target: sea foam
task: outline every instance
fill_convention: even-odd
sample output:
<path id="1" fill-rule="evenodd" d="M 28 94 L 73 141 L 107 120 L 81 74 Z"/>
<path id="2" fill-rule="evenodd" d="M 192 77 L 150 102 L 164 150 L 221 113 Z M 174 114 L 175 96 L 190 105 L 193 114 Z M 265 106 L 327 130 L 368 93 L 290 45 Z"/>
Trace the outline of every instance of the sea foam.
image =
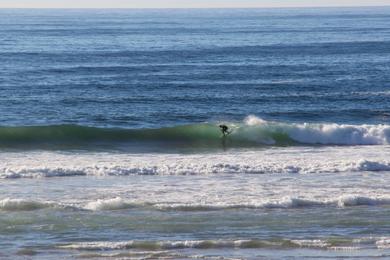
<path id="1" fill-rule="evenodd" d="M 249 129 L 245 131 L 254 137 L 266 132 L 271 139 L 278 134 L 284 134 L 296 142 L 304 144 L 320 144 L 327 145 L 331 144 L 336 145 L 372 145 L 389 144 L 390 136 L 390 125 L 369 125 L 365 124 L 361 125 L 353 125 L 330 123 L 317 124 L 301 123 L 287 123 L 266 121 L 255 116 L 248 116 L 244 121 Z M 274 138 L 273 143 L 278 143 L 278 138 Z"/>
<path id="2" fill-rule="evenodd" d="M 71 177 L 80 176 L 120 176 L 143 175 L 202 175 L 225 174 L 300 174 L 326 173 L 357 172 L 363 171 L 372 172 L 385 172 L 390 171 L 390 161 L 383 161 L 359 160 L 355 161 L 347 160 L 343 161 L 313 162 L 285 162 L 265 162 L 257 161 L 237 163 L 196 162 L 192 161 L 173 162 L 169 160 L 168 161 L 154 162 L 157 164 L 153 165 L 146 161 L 145 165 L 137 165 L 139 164 L 100 166 L 101 165 L 87 166 L 78 166 L 72 165 L 60 167 L 53 166 L 27 167 L 12 167 L 0 168 L 0 178 L 4 179 L 27 178 Z"/>
<path id="3" fill-rule="evenodd" d="M 31 200 L 15 198 L 7 198 L 0 200 L 0 210 L 5 211 L 25 211 L 38 210 L 48 208 L 54 209 L 69 210 L 105 211 L 122 210 L 137 208 L 143 208 L 151 210 L 168 211 L 211 211 L 235 209 L 290 209 L 328 207 L 341 208 L 359 206 L 377 206 L 390 205 L 390 197 L 382 196 L 375 196 L 369 197 L 361 195 L 343 195 L 338 197 L 332 198 L 325 197 L 320 199 L 286 196 L 275 199 L 265 199 L 259 198 L 258 200 L 230 202 L 205 202 L 201 203 L 197 202 L 178 202 L 174 203 L 132 200 L 119 197 L 103 199 L 99 199 L 86 202 L 79 201 L 70 203 L 40 200 Z"/>
<path id="4" fill-rule="evenodd" d="M 281 249 L 296 248 L 308 248 L 334 250 L 347 250 L 345 251 L 359 250 L 360 248 L 352 241 L 345 240 L 339 243 L 333 240 L 319 239 L 271 239 L 273 240 L 257 239 L 227 240 L 220 239 L 218 240 L 189 240 L 167 241 L 150 241 L 136 240 L 113 242 L 104 241 L 86 242 L 82 242 L 58 245 L 57 248 L 63 249 L 84 250 L 123 250 L 127 249 L 150 250 L 161 250 L 184 249 L 190 248 L 195 249 L 214 249 L 218 248 L 235 249 L 244 249 L 277 248 Z M 390 240 L 387 238 L 377 237 L 372 239 L 371 245 L 375 246 L 379 249 L 388 249 Z"/>

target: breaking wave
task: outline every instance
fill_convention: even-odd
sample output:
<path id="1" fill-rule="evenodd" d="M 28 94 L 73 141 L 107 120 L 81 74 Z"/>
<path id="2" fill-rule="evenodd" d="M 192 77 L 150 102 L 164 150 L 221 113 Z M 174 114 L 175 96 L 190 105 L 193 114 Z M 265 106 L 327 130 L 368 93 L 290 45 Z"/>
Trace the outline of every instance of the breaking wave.
<path id="1" fill-rule="evenodd" d="M 318 199 L 286 196 L 279 199 L 261 200 L 242 203 L 231 203 L 227 202 L 221 203 L 174 203 L 137 201 L 129 200 L 118 197 L 107 199 L 99 199 L 94 201 L 74 203 L 61 203 L 50 201 L 44 201 L 23 199 L 7 198 L 0 200 L 0 211 L 29 211 L 49 208 L 65 210 L 100 211 L 126 210 L 134 208 L 142 208 L 151 210 L 168 211 L 210 211 L 236 209 L 291 209 L 321 207 L 328 207 L 341 208 L 359 206 L 386 206 L 390 205 L 390 197 L 374 197 L 355 195 L 345 195 L 332 199 L 328 198 Z"/>
<path id="2" fill-rule="evenodd" d="M 137 165 L 137 164 L 125 166 L 106 165 L 100 166 L 77 166 L 49 167 L 49 166 L 29 168 L 25 167 L 11 167 L 0 169 L 0 179 L 37 178 L 63 177 L 86 176 L 121 176 L 144 175 L 172 175 L 176 176 L 191 175 L 239 174 L 301 174 L 324 173 L 357 172 L 365 171 L 368 172 L 386 172 L 390 171 L 390 161 L 357 160 L 359 161 L 336 161 L 323 163 L 317 162 L 310 162 L 306 164 L 290 162 L 281 163 L 275 162 L 264 163 L 260 162 L 227 163 L 205 162 L 197 162 L 193 161 L 172 163 L 164 161 L 149 165 Z"/>
<path id="3" fill-rule="evenodd" d="M 85 209 L 94 211 L 107 210 L 115 210 L 128 209 L 138 207 L 150 208 L 160 210 L 195 211 L 208 211 L 232 209 L 287 209 L 300 208 L 323 207 L 337 207 L 341 208 L 345 207 L 362 206 L 373 206 L 390 205 L 390 197 L 371 197 L 355 195 L 346 195 L 333 199 L 313 199 L 287 196 L 276 200 L 260 200 L 256 202 L 238 204 L 220 203 L 215 204 L 179 203 L 137 203 L 132 201 L 128 201 L 119 197 L 111 199 L 92 201 L 87 204 L 82 208 Z"/>
<path id="4" fill-rule="evenodd" d="M 113 242 L 105 241 L 82 242 L 58 245 L 57 248 L 71 250 L 109 251 L 110 250 L 126 250 L 130 249 L 147 250 L 166 250 L 185 249 L 189 248 L 196 249 L 218 249 L 223 248 L 232 249 L 236 248 L 241 249 L 249 249 L 272 248 L 276 249 L 289 248 L 309 248 L 335 250 L 344 250 L 348 251 L 355 250 L 359 250 L 361 245 L 357 242 L 353 240 L 321 239 L 273 239 L 269 240 L 265 239 L 255 239 L 227 240 L 220 239 L 218 240 L 201 240 L 155 241 L 150 241 L 136 240 Z M 389 242 L 389 237 L 374 237 L 369 239 L 369 244 L 379 249 L 383 249 L 388 248 Z"/>
<path id="5" fill-rule="evenodd" d="M 17 147 L 44 148 L 53 146 L 64 148 L 94 147 L 98 145 L 110 145 L 114 147 L 156 147 L 157 145 L 171 147 L 202 147 L 217 148 L 221 146 L 221 139 L 225 145 L 231 147 L 258 147 L 270 145 L 285 146 L 305 144 L 306 145 L 373 145 L 390 144 L 390 125 L 355 125 L 333 124 L 290 123 L 266 121 L 254 116 L 248 116 L 242 123 L 225 122 L 233 132 L 227 137 L 222 138 L 217 124 L 207 123 L 151 129 L 128 129 L 88 127 L 75 125 L 33 126 L 17 127 L 0 127 L 0 147 Z"/>
<path id="6" fill-rule="evenodd" d="M 42 202 L 30 200 L 5 198 L 7 199 L 0 200 L 0 210 L 11 211 L 21 211 L 36 210 L 45 208 L 50 207 L 51 204 L 47 202 Z"/>

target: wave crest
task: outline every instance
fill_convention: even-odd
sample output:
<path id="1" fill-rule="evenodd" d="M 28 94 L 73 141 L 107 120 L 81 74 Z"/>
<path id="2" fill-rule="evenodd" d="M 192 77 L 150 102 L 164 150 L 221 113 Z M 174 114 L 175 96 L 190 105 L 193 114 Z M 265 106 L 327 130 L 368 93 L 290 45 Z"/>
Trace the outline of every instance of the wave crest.
<path id="1" fill-rule="evenodd" d="M 146 250 L 161 250 L 184 249 L 190 248 L 193 249 L 205 249 L 226 248 L 251 249 L 271 248 L 275 249 L 300 248 L 318 248 L 334 250 L 359 250 L 359 243 L 357 243 L 352 240 L 345 240 L 339 241 L 332 239 L 273 239 L 269 240 L 263 239 L 254 239 L 228 240 L 221 239 L 217 240 L 195 240 L 161 241 L 150 241 L 136 240 L 113 242 L 104 241 L 82 242 L 58 245 L 57 248 L 63 249 L 100 251 L 133 249 Z M 371 240 L 369 244 L 381 249 L 388 249 L 390 241 L 389 237 L 375 237 L 369 239 Z"/>
<path id="2" fill-rule="evenodd" d="M 0 201 L 0 210 L 5 211 L 28 211 L 49 208 L 65 210 L 98 211 L 102 211 L 125 210 L 135 208 L 145 208 L 153 210 L 166 211 L 211 211 L 237 209 L 293 209 L 319 207 L 330 207 L 341 208 L 359 206 L 385 206 L 390 205 L 390 197 L 371 197 L 359 195 L 345 195 L 333 199 L 327 198 L 317 199 L 298 197 L 292 197 L 288 196 L 270 200 L 254 200 L 250 202 L 224 203 L 219 202 L 211 203 L 190 203 L 186 202 L 180 203 L 150 202 L 129 200 L 119 197 L 104 199 L 99 199 L 94 201 L 74 203 L 58 203 L 51 201 L 30 200 L 14 198 L 6 198 Z"/>
<path id="3" fill-rule="evenodd" d="M 17 199 L 5 198 L 7 199 L 0 200 L 0 210 L 11 211 L 25 211 L 36 210 L 45 208 L 49 207 L 52 203 L 35 201 L 31 200 Z"/>

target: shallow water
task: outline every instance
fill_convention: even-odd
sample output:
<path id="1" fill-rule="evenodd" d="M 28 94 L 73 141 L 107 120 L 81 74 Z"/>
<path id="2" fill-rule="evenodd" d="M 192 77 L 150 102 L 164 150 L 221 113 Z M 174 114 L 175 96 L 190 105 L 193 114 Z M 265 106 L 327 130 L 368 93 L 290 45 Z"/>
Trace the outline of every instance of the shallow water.
<path id="1" fill-rule="evenodd" d="M 0 204 L 2 209 L 1 221 L 2 247 L 8 249 L 2 253 L 12 255 L 30 250 L 40 257 L 67 256 L 86 257 L 111 255 L 118 256 L 152 255 L 159 254 L 181 258 L 194 255 L 254 258 L 260 255 L 306 257 L 319 256 L 388 256 L 390 223 L 388 217 L 390 200 L 388 182 L 386 178 L 381 185 L 375 181 L 382 176 L 369 173 L 341 174 L 336 178 L 331 174 L 299 175 L 293 174 L 271 175 L 162 176 L 102 177 L 71 177 L 44 179 L 28 179 L 8 180 L 1 190 L 11 196 L 17 195 L 18 199 L 3 199 Z"/>

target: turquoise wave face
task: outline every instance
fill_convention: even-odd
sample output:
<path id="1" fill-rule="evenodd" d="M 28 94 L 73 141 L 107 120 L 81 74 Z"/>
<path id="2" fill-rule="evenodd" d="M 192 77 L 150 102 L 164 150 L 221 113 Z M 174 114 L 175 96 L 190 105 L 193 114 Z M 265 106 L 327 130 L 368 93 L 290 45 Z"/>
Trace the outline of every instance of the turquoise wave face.
<path id="1" fill-rule="evenodd" d="M 107 146 L 114 147 L 128 148 L 141 146 L 146 147 L 160 146 L 169 147 L 202 147 L 206 148 L 233 147 L 257 147 L 269 145 L 286 145 L 294 143 L 285 133 L 280 132 L 276 129 L 267 129 L 267 127 L 252 127 L 241 124 L 229 124 L 231 132 L 228 136 L 223 136 L 217 124 L 205 124 L 207 123 L 152 129 L 130 129 L 108 128 L 101 128 L 72 125 L 36 126 L 14 127 L 4 127 L 0 128 L 0 139 L 1 147 L 6 147 L 10 148 L 15 147 L 48 148 L 51 146 L 55 148 L 74 148 Z"/>
<path id="2" fill-rule="evenodd" d="M 18 147 L 47 148 L 51 146 L 64 148 L 91 147 L 107 146 L 114 147 L 151 146 L 157 146 L 161 145 L 165 146 L 212 147 L 217 147 L 221 145 L 221 142 L 227 142 L 233 146 L 250 145 L 255 145 L 255 143 L 241 138 L 233 134 L 227 138 L 223 138 L 218 126 L 209 124 L 198 124 L 196 125 L 190 125 L 153 129 L 130 129 L 108 128 L 98 128 L 73 125 L 37 126 L 15 127 L 4 127 L 0 128 L 0 142 L 2 147 Z"/>

